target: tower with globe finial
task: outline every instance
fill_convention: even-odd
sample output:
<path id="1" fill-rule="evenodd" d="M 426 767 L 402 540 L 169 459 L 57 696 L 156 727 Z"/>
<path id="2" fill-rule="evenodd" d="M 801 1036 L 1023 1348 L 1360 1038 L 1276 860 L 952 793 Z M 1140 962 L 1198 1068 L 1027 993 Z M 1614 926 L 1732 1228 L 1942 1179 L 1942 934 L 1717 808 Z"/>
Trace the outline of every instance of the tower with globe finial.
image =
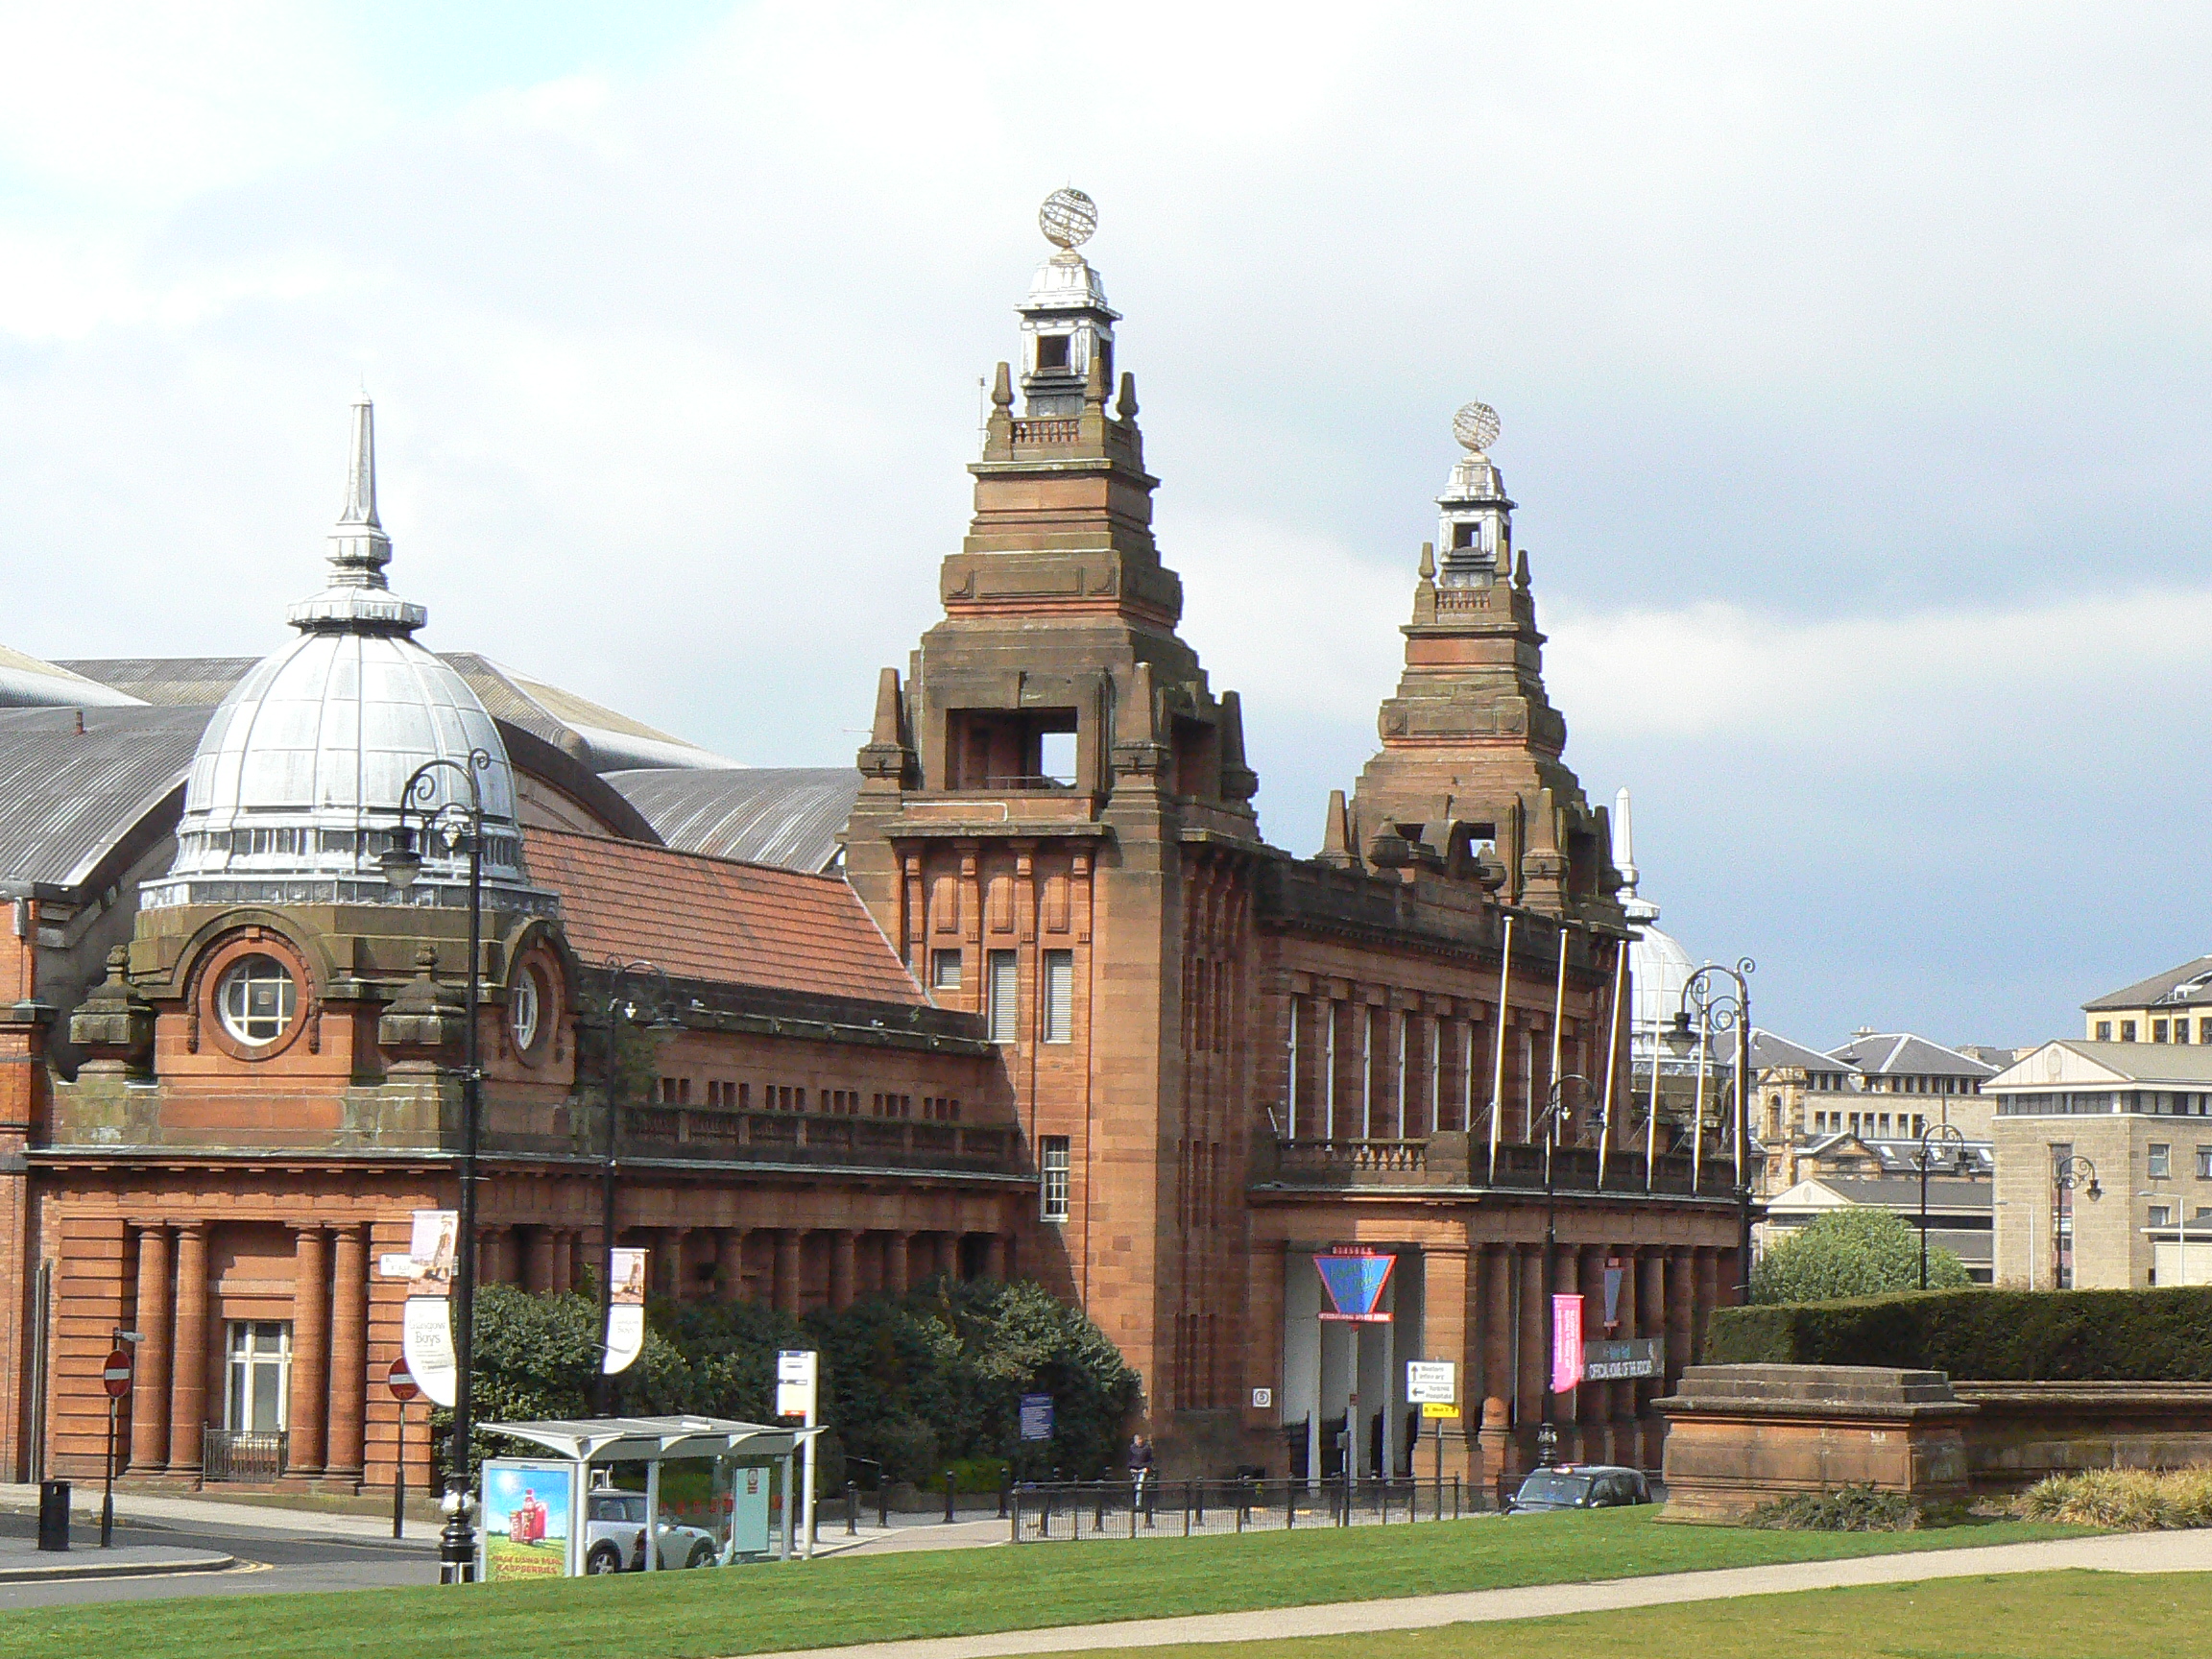
<path id="1" fill-rule="evenodd" d="M 1442 559 L 1424 543 L 1401 683 L 1380 710 L 1381 750 L 1363 770 L 1341 837 L 1344 859 L 1384 866 L 1433 864 L 1479 873 L 1503 900 L 1548 913 L 1619 926 L 1602 809 L 1592 809 L 1574 772 L 1563 761 L 1567 724 L 1547 696 L 1527 551 L 1515 546 L 1511 501 L 1488 450 L 1502 430 L 1497 413 L 1485 403 L 1469 402 L 1454 417 L 1454 435 L 1464 450 L 1437 501 Z"/>

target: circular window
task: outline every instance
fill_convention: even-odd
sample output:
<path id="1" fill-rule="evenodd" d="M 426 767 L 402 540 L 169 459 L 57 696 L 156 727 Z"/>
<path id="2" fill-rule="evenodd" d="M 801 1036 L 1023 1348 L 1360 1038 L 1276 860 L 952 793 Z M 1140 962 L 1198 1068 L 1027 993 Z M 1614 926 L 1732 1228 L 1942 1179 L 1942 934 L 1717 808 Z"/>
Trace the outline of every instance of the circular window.
<path id="1" fill-rule="evenodd" d="M 297 991 L 293 975 L 275 956 L 257 953 L 243 957 L 228 969 L 220 982 L 217 998 L 221 1022 L 232 1038 L 244 1045 L 260 1046 L 275 1042 L 288 1030 L 295 1017 Z"/>
<path id="2" fill-rule="evenodd" d="M 510 1014 L 514 1040 L 517 1049 L 526 1051 L 534 1047 L 539 1038 L 545 1006 L 548 999 L 541 971 L 534 966 L 525 969 L 512 989 Z"/>

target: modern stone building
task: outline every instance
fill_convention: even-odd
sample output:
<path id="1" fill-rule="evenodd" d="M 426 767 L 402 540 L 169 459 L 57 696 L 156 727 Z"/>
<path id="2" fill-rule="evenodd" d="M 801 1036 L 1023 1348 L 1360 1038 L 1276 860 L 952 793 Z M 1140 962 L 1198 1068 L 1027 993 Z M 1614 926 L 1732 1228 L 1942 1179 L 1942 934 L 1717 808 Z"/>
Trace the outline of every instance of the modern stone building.
<path id="1" fill-rule="evenodd" d="M 966 541 L 941 564 L 942 613 L 903 671 L 884 669 L 857 770 L 752 772 L 481 658 L 423 649 L 424 612 L 389 590 L 365 399 L 326 589 L 292 610 L 297 637 L 267 659 L 0 664 L 0 1461 L 17 1474 L 95 1470 L 105 1415 L 97 1366 L 117 1325 L 146 1334 L 125 1427 L 134 1476 L 205 1479 L 276 1443 L 286 1478 L 350 1487 L 392 1479 L 393 1408 L 375 1382 L 397 1353 L 399 1284 L 376 1272 L 416 1209 L 453 1202 L 462 1030 L 475 1021 L 485 1056 L 484 1276 L 551 1292 L 580 1285 L 608 1243 L 597 1223 L 610 1133 L 620 1150 L 618 1240 L 652 1246 L 660 1293 L 831 1307 L 936 1275 L 1034 1275 L 1090 1310 L 1144 1379 L 1144 1412 L 1170 1470 L 1404 1466 L 1404 1358 L 1457 1359 L 1466 1399 L 1504 1401 L 1509 1428 L 1479 1450 L 1474 1407 L 1444 1438 L 1445 1470 L 1478 1478 L 1526 1462 L 1544 1410 L 1545 1289 L 1584 1292 L 1589 1334 L 1662 1337 L 1668 1376 L 1587 1386 L 1558 1407 L 1569 1455 L 1657 1463 L 1648 1407 L 1741 1280 L 1739 1149 L 1707 1142 L 1700 1169 L 1641 1121 L 1627 1084 L 1628 940 L 1606 821 L 1565 763 L 1566 723 L 1545 695 L 1531 574 L 1489 445 L 1496 424 L 1470 413 L 1413 590 L 1403 674 L 1358 787 L 1329 802 L 1319 856 L 1298 859 L 1262 838 L 1236 692 L 1215 689 L 1179 627 L 1181 585 L 1155 543 L 1134 378 L 1115 372 L 1114 313 L 1095 270 L 1064 240 L 1021 305 L 1021 363 L 999 367 Z M 439 842 L 404 895 L 380 878 L 408 779 L 434 761 L 432 807 L 473 779 L 487 814 L 484 1000 L 469 1008 L 464 853 Z M 646 1098 L 609 1111 L 596 1036 L 620 969 L 625 996 L 666 1023 Z M 1324 1324 L 1314 1255 L 1347 1247 L 1393 1254 L 1386 1325 Z M 1548 1153 L 1559 1244 L 1545 1262 Z"/>
<path id="2" fill-rule="evenodd" d="M 2200 957 L 2082 1004 L 2085 1017 L 2084 1038 L 2098 1042 L 2212 1045 L 2212 957 Z"/>

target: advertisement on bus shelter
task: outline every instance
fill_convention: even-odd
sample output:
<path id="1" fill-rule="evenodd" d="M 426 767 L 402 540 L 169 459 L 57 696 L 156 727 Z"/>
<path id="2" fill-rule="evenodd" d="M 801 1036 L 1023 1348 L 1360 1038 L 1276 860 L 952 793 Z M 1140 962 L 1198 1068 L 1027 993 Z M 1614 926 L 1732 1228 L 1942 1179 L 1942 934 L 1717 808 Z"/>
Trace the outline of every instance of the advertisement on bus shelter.
<path id="1" fill-rule="evenodd" d="M 573 1573 L 574 1467 L 566 1462 L 493 1458 L 483 1463 L 482 1560 L 480 1577 L 486 1581 L 562 1577 Z"/>

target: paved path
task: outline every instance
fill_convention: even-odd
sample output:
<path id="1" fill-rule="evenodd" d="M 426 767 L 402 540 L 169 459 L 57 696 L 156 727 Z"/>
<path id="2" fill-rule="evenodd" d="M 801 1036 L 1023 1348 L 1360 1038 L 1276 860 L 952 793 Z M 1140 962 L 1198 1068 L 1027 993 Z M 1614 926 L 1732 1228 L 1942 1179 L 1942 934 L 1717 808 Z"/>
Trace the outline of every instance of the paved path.
<path id="1" fill-rule="evenodd" d="M 280 1503 L 260 1503 L 120 1491 L 114 1494 L 115 1515 L 178 1527 L 204 1527 L 264 1530 L 298 1537 L 392 1541 L 390 1514 L 373 1516 L 283 1506 Z M 28 1484 L 0 1483 L 0 1509 L 36 1513 L 40 1488 Z M 97 1519 L 101 1495 L 97 1482 L 74 1485 L 71 1495 L 72 1517 Z M 409 1517 L 404 1524 L 404 1538 L 435 1544 L 441 1525 Z"/>
<path id="2" fill-rule="evenodd" d="M 237 1565 L 234 1556 L 204 1550 L 132 1541 L 102 1550 L 94 1542 L 77 1536 L 68 1551 L 50 1552 L 37 1550 L 34 1538 L 0 1538 L 0 1583 L 38 1583 L 181 1573 L 222 1572 Z"/>
<path id="3" fill-rule="evenodd" d="M 2123 1536 L 1906 1553 L 1882 1556 L 1273 1609 L 808 1649 L 793 1654 L 754 1655 L 752 1659 L 998 1659 L 1002 1656 L 1379 1632 L 1839 1587 L 2080 1568 L 2133 1573 L 2212 1571 L 2212 1531 Z"/>

